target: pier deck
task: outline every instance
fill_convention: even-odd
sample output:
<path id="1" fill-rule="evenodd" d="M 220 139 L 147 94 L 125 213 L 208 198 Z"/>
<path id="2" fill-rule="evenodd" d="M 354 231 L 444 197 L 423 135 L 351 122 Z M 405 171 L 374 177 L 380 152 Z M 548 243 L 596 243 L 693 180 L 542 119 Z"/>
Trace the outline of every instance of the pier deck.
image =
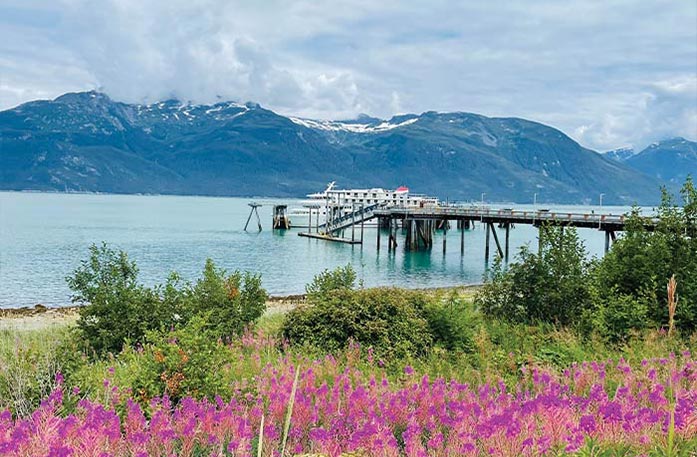
<path id="1" fill-rule="evenodd" d="M 439 206 L 427 208 L 412 208 L 396 207 L 374 211 L 374 216 L 379 218 L 400 219 L 461 220 L 497 224 L 521 224 L 537 226 L 545 225 L 568 226 L 583 228 L 593 228 L 609 232 L 624 231 L 626 216 L 609 214 L 595 213 L 552 212 L 544 210 L 522 210 L 460 207 L 450 206 Z M 644 226 L 649 230 L 653 230 L 658 220 L 657 218 L 648 218 Z"/>

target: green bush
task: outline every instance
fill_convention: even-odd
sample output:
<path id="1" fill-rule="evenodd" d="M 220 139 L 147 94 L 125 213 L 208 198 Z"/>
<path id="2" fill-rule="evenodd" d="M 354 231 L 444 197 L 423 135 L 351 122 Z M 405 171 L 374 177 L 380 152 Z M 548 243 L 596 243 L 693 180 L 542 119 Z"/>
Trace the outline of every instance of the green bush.
<path id="1" fill-rule="evenodd" d="M 224 269 L 217 268 L 209 258 L 205 265 L 202 277 L 192 286 L 185 288 L 182 299 L 184 312 L 186 317 L 205 316 L 207 332 L 215 338 L 225 338 L 241 334 L 245 327 L 259 319 L 265 311 L 266 307 L 267 294 L 261 286 L 261 276 L 236 271 L 228 275 Z"/>
<path id="2" fill-rule="evenodd" d="M 652 295 L 652 291 L 647 291 L 639 297 L 616 292 L 608 294 L 595 313 L 595 329 L 612 343 L 625 342 L 635 333 L 649 327 L 648 313 L 650 308 L 655 306 L 656 300 Z"/>
<path id="3" fill-rule="evenodd" d="M 314 277 L 312 282 L 306 286 L 306 293 L 309 300 L 318 300 L 338 290 L 352 290 L 355 286 L 356 275 L 351 265 L 349 264 L 344 267 L 339 267 L 333 270 L 325 270 Z"/>
<path id="4" fill-rule="evenodd" d="M 109 353 L 118 353 L 126 343 L 143 344 L 148 333 L 167 330 L 184 324 L 197 317 L 205 319 L 207 332 L 213 339 L 230 337 L 240 334 L 246 326 L 254 322 L 264 313 L 267 294 L 261 286 L 260 276 L 236 271 L 228 275 L 225 270 L 217 268 L 211 260 L 207 260 L 202 276 L 195 284 L 183 283 L 176 273 L 172 273 L 165 284 L 150 288 L 138 283 L 138 268 L 122 250 L 118 252 L 104 244 L 90 247 L 90 258 L 84 261 L 66 281 L 73 292 L 72 302 L 82 304 L 78 325 L 80 337 L 87 345 L 89 350 L 100 356 Z"/>
<path id="5" fill-rule="evenodd" d="M 526 246 L 522 247 L 515 262 L 504 271 L 499 260 L 495 266 L 492 274 L 475 298 L 475 302 L 487 316 L 498 317 L 514 322 L 530 323 L 541 322 L 548 322 L 564 326 L 574 325 L 584 310 L 593 307 L 591 275 L 591 263 L 587 259 L 588 255 L 583 244 L 579 239 L 575 229 L 549 226 L 540 228 L 542 237 L 539 253 L 534 253 Z"/>
<path id="6" fill-rule="evenodd" d="M 175 324 L 176 308 L 163 306 L 163 302 L 155 291 L 137 283 L 138 269 L 135 262 L 129 260 L 125 252 L 112 250 L 105 243 L 100 246 L 91 245 L 89 259 L 82 261 L 80 265 L 66 281 L 73 292 L 72 301 L 83 305 L 80 309 L 80 316 L 77 324 L 83 339 L 98 354 L 115 353 L 121 350 L 125 341 L 142 342 L 146 332 L 168 327 Z"/>
<path id="7" fill-rule="evenodd" d="M 287 314 L 280 333 L 292 344 L 307 344 L 329 351 L 336 351 L 346 347 L 349 341 L 354 341 L 366 347 L 371 347 L 381 356 L 387 358 L 395 358 L 424 353 L 432 344 L 433 339 L 430 332 L 429 325 L 424 317 L 424 311 L 427 301 L 423 293 L 398 289 L 380 288 L 376 289 L 356 290 L 341 288 L 329 294 L 309 299 L 307 304 L 294 309 Z"/>
<path id="8" fill-rule="evenodd" d="M 120 379 L 120 385 L 130 387 L 140 402 L 146 405 L 151 398 L 166 394 L 175 401 L 186 395 L 190 395 L 199 398 L 212 398 L 218 395 L 226 397 L 231 395 L 231 384 L 227 376 L 228 371 L 223 368 L 229 365 L 232 358 L 229 347 L 223 343 L 211 332 L 209 323 L 205 316 L 197 315 L 185 325 L 170 332 L 150 332 L 141 351 L 127 347 L 118 357 L 119 363 L 127 368 L 122 375 L 127 379 Z"/>
<path id="9" fill-rule="evenodd" d="M 473 352 L 475 348 L 474 338 L 476 329 L 480 324 L 480 320 L 471 302 L 458 297 L 454 290 L 446 300 L 430 300 L 424 308 L 424 315 L 427 321 L 435 344 L 447 350 L 456 351 Z"/>
<path id="10" fill-rule="evenodd" d="M 608 301 L 613 294 L 630 297 L 647 307 L 646 315 L 649 325 L 656 327 L 667 326 L 668 320 L 666 285 L 671 276 L 675 275 L 679 299 L 675 317 L 676 326 L 688 334 L 697 330 L 697 240 L 697 192 L 691 178 L 687 179 L 681 191 L 682 205 L 678 205 L 675 198 L 664 189 L 662 202 L 657 211 L 661 219 L 653 231 L 647 231 L 643 225 L 643 219 L 636 208 L 629 216 L 625 233 L 615 244 L 599 265 L 597 275 L 597 287 L 602 299 Z M 655 300 L 645 301 L 648 291 Z"/>

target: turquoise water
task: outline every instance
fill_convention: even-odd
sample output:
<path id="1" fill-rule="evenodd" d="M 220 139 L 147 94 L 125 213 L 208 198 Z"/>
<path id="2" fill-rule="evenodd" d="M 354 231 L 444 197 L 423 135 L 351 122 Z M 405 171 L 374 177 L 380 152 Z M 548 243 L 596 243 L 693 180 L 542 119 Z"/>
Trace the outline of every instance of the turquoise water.
<path id="1" fill-rule="evenodd" d="M 365 245 L 354 246 L 299 237 L 296 230 L 282 232 L 270 230 L 272 200 L 255 200 L 265 205 L 259 208 L 264 231 L 245 233 L 243 228 L 249 212 L 248 199 L 195 197 L 34 193 L 0 192 L 0 307 L 32 306 L 39 303 L 49 306 L 69 305 L 70 293 L 64 279 L 87 256 L 89 244 L 105 242 L 128 253 L 139 265 L 142 282 L 151 285 L 163 281 L 169 272 L 176 271 L 186 278 L 195 280 L 208 257 L 222 267 L 261 273 L 264 287 L 273 295 L 302 293 L 306 284 L 321 270 L 351 263 L 366 286 L 389 285 L 419 288 L 479 283 L 484 272 L 484 231 L 481 227 L 465 232 L 466 255 L 460 256 L 460 234 L 455 230 L 448 231 L 447 254 L 442 253 L 442 233 L 436 235 L 434 248 L 429 252 L 407 253 L 400 245 L 396 253 L 388 252 L 386 234 L 382 236 L 381 251 L 376 252 L 376 228 L 365 228 Z M 517 226 L 511 233 L 511 254 L 524 243 L 535 243 L 537 232 L 533 227 Z M 594 230 L 579 229 L 591 254 L 601 255 L 604 244 L 603 234 Z M 557 211 L 583 211 L 591 208 L 544 206 Z M 620 215 L 626 208 L 606 208 L 605 210 Z M 284 199 L 290 206 L 299 203 Z"/>

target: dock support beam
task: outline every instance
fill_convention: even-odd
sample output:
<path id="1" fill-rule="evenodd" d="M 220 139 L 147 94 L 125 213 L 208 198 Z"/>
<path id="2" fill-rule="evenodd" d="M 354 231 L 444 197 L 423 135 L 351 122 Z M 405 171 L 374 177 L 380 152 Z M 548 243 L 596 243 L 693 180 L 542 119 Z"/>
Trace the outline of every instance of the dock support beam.
<path id="1" fill-rule="evenodd" d="M 363 245 L 364 233 L 364 224 L 365 218 L 362 218 L 361 221 L 361 233 L 360 231 L 361 249 Z M 364 205 L 361 205 L 361 212 L 363 215 L 364 211 Z"/>
<path id="2" fill-rule="evenodd" d="M 352 241 L 355 241 L 355 204 L 352 204 L 352 214 L 351 237 Z"/>
<path id="3" fill-rule="evenodd" d="M 253 202 L 252 202 L 247 205 L 251 207 L 251 210 L 248 218 L 245 225 L 244 230 L 246 232 L 250 221 L 253 214 L 256 214 L 256 216 L 258 227 L 258 231 L 260 232 L 262 231 L 262 227 L 260 217 L 257 208 L 263 205 Z"/>
<path id="4" fill-rule="evenodd" d="M 485 251 L 485 263 L 487 264 L 489 263 L 490 253 L 490 228 L 489 224 L 485 224 L 486 228 L 485 227 L 486 232 Z"/>
<path id="5" fill-rule="evenodd" d="M 497 249 L 498 254 L 500 258 L 504 258 L 504 253 L 503 251 L 494 225 L 490 222 L 488 224 L 495 241 Z"/>
<path id="6" fill-rule="evenodd" d="M 509 257 L 509 246 L 510 228 L 511 224 L 510 223 L 506 223 L 505 232 L 505 262 L 508 263 Z"/>
<path id="7" fill-rule="evenodd" d="M 461 255 L 464 255 L 464 227 L 462 228 L 460 232 L 460 247 Z"/>
<path id="8" fill-rule="evenodd" d="M 448 227 L 448 221 L 446 220 L 444 220 L 443 225 L 443 253 L 445 256 L 446 252 L 447 235 Z"/>
<path id="9" fill-rule="evenodd" d="M 377 222 L 377 229 L 376 231 L 377 233 L 376 248 L 379 253 L 380 249 L 380 233 L 382 225 L 382 219 L 378 217 Z"/>
<path id="10" fill-rule="evenodd" d="M 613 244 L 614 243 L 616 239 L 615 231 L 607 230 L 605 232 L 605 246 L 604 253 L 607 254 L 609 250 L 611 245 L 611 240 Z"/>

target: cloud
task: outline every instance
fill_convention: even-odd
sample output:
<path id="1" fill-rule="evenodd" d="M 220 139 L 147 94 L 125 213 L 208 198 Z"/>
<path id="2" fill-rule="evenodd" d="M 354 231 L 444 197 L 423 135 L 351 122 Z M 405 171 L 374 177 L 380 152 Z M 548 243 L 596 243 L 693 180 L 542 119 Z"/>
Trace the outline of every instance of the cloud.
<path id="1" fill-rule="evenodd" d="M 662 0 L 557 1 L 547 0 L 498 2 L 494 9 L 489 2 L 336 0 L 331 2 L 270 0 L 259 2 L 204 0 L 103 0 L 97 5 L 87 0 L 6 0 L 0 7 L 0 109 L 32 99 L 57 96 L 68 90 L 102 89 L 115 99 L 131 102 L 149 102 L 172 97 L 203 103 L 224 99 L 254 101 L 282 113 L 321 118 L 347 118 L 362 112 L 385 117 L 399 112 L 446 111 L 470 111 L 495 116 L 519 116 L 552 124 L 593 149 L 607 149 L 631 144 L 638 146 L 664 136 L 681 135 L 697 140 L 694 80 L 697 74 L 697 3 Z"/>
<path id="2" fill-rule="evenodd" d="M 583 143 L 596 146 L 602 149 L 604 145 L 625 145 L 640 150 L 652 142 L 677 136 L 682 136 L 693 140 L 697 139 L 697 75 L 678 77 L 644 84 L 637 93 L 618 95 L 613 100 L 626 100 L 613 112 L 608 112 L 593 122 L 577 127 L 574 134 Z M 594 102 L 603 105 L 608 102 Z"/>

